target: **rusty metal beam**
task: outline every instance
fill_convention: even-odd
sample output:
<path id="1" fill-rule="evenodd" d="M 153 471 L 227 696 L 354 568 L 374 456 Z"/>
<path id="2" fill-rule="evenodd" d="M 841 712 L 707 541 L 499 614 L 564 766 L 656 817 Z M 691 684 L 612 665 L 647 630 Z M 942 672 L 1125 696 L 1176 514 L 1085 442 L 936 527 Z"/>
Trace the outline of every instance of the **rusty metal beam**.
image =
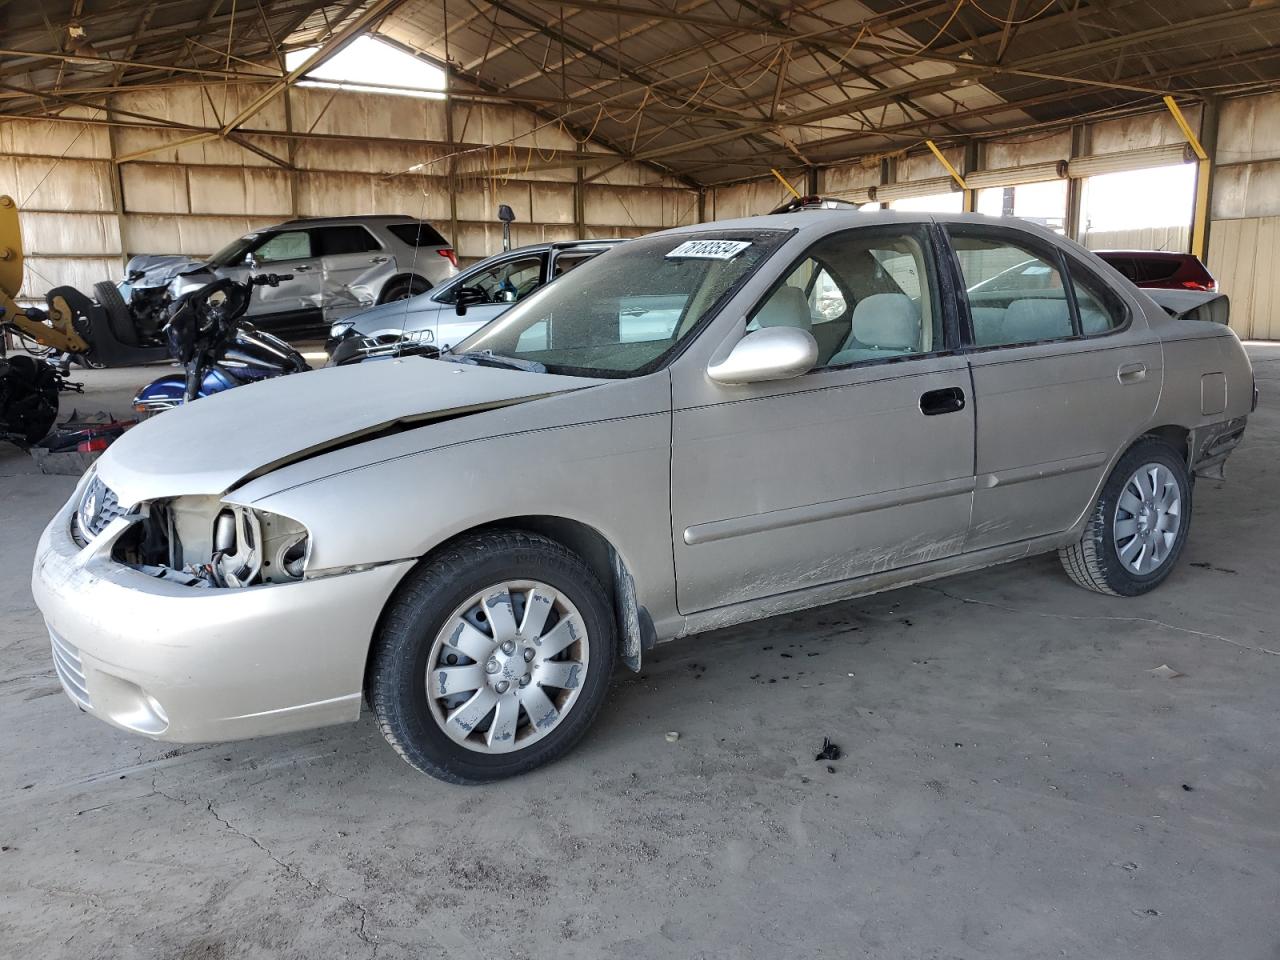
<path id="1" fill-rule="evenodd" d="M 1021 69 L 1030 70 L 1119 48 L 1162 39 L 1249 19 L 1259 19 L 1276 13 L 1280 0 L 1256 0 L 1251 6 L 1173 23 L 1119 37 L 1112 37 L 1082 45 L 1064 48 L 1024 59 L 1007 67 L 981 66 L 955 72 L 947 76 L 926 78 L 844 102 L 803 112 L 782 122 L 772 121 L 774 126 L 803 126 L 862 111 L 892 102 L 899 97 L 916 97 L 942 92 L 967 83 L 977 83 L 989 78 Z M 657 160 L 741 138 L 741 131 L 724 131 L 639 153 L 636 159 Z"/>

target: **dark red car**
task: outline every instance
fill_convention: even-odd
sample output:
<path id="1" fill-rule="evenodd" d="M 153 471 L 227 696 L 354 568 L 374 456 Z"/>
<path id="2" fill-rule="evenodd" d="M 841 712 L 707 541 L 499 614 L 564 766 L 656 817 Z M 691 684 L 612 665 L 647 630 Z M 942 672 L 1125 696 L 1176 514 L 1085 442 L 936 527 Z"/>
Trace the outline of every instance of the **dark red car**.
<path id="1" fill-rule="evenodd" d="M 1194 254 L 1157 251 L 1095 251 L 1097 255 L 1113 266 L 1139 287 L 1170 289 L 1183 289 L 1210 292 L 1216 292 L 1218 283 Z"/>

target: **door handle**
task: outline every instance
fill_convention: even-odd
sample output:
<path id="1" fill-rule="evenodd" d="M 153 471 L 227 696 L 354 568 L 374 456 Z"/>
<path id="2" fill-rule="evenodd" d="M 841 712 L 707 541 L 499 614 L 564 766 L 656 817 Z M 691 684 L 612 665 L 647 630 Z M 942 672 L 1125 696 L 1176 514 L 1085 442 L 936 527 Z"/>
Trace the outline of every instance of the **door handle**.
<path id="1" fill-rule="evenodd" d="M 311 270 L 313 268 L 308 264 L 297 264 L 291 268 L 295 272 L 306 272 Z"/>
<path id="2" fill-rule="evenodd" d="M 369 262 L 373 264 L 379 264 L 386 263 L 388 259 L 386 256 L 374 256 L 369 259 Z"/>
<path id="3" fill-rule="evenodd" d="M 957 387 L 951 387 L 929 391 L 921 395 L 919 402 L 921 412 L 926 416 L 932 416 L 961 411 L 965 406 L 965 395 L 962 389 Z"/>
<path id="4" fill-rule="evenodd" d="M 1122 384 L 1129 384 L 1138 383 L 1145 380 L 1148 368 L 1146 364 L 1141 362 L 1121 364 L 1117 370 L 1117 379 Z"/>

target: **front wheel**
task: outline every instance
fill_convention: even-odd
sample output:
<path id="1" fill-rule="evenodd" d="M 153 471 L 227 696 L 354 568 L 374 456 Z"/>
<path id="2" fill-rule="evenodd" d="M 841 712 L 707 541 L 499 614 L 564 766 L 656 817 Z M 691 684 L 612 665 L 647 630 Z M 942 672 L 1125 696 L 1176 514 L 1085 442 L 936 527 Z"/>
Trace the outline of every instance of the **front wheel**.
<path id="1" fill-rule="evenodd" d="M 572 747 L 585 732 L 602 705 L 616 656 L 615 629 L 605 589 L 582 559 L 551 539 L 520 531 L 491 531 L 465 537 L 439 552 L 407 579 L 389 606 L 371 658 L 366 693 L 385 737 L 407 762 L 420 771 L 452 783 L 480 783 L 519 774 L 556 759 Z"/>
<path id="2" fill-rule="evenodd" d="M 1133 445 L 1118 462 L 1103 487 L 1080 541 L 1058 551 L 1067 574 L 1079 585 L 1094 591 L 1119 596 L 1135 596 L 1153 589 L 1169 575 L 1183 547 L 1191 524 L 1192 484 L 1184 459 L 1166 441 L 1146 436 Z"/>

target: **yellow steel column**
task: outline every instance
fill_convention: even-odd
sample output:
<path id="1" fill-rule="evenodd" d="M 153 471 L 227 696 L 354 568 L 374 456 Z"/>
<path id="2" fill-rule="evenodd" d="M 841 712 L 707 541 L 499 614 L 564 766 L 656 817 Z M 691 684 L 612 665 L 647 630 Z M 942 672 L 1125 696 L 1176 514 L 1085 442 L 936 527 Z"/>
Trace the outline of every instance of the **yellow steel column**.
<path id="1" fill-rule="evenodd" d="M 1191 253 L 1203 261 L 1205 257 L 1210 195 L 1210 182 L 1212 170 L 1212 162 L 1210 157 L 1186 119 L 1173 97 L 1166 95 L 1163 100 L 1197 158 L 1196 188 L 1191 241 Z"/>
<path id="2" fill-rule="evenodd" d="M 946 171 L 959 186 L 963 192 L 963 211 L 968 212 L 974 212 L 974 191 L 969 188 L 964 178 L 949 161 L 933 141 L 930 139 L 925 141 L 927 146 Z"/>

